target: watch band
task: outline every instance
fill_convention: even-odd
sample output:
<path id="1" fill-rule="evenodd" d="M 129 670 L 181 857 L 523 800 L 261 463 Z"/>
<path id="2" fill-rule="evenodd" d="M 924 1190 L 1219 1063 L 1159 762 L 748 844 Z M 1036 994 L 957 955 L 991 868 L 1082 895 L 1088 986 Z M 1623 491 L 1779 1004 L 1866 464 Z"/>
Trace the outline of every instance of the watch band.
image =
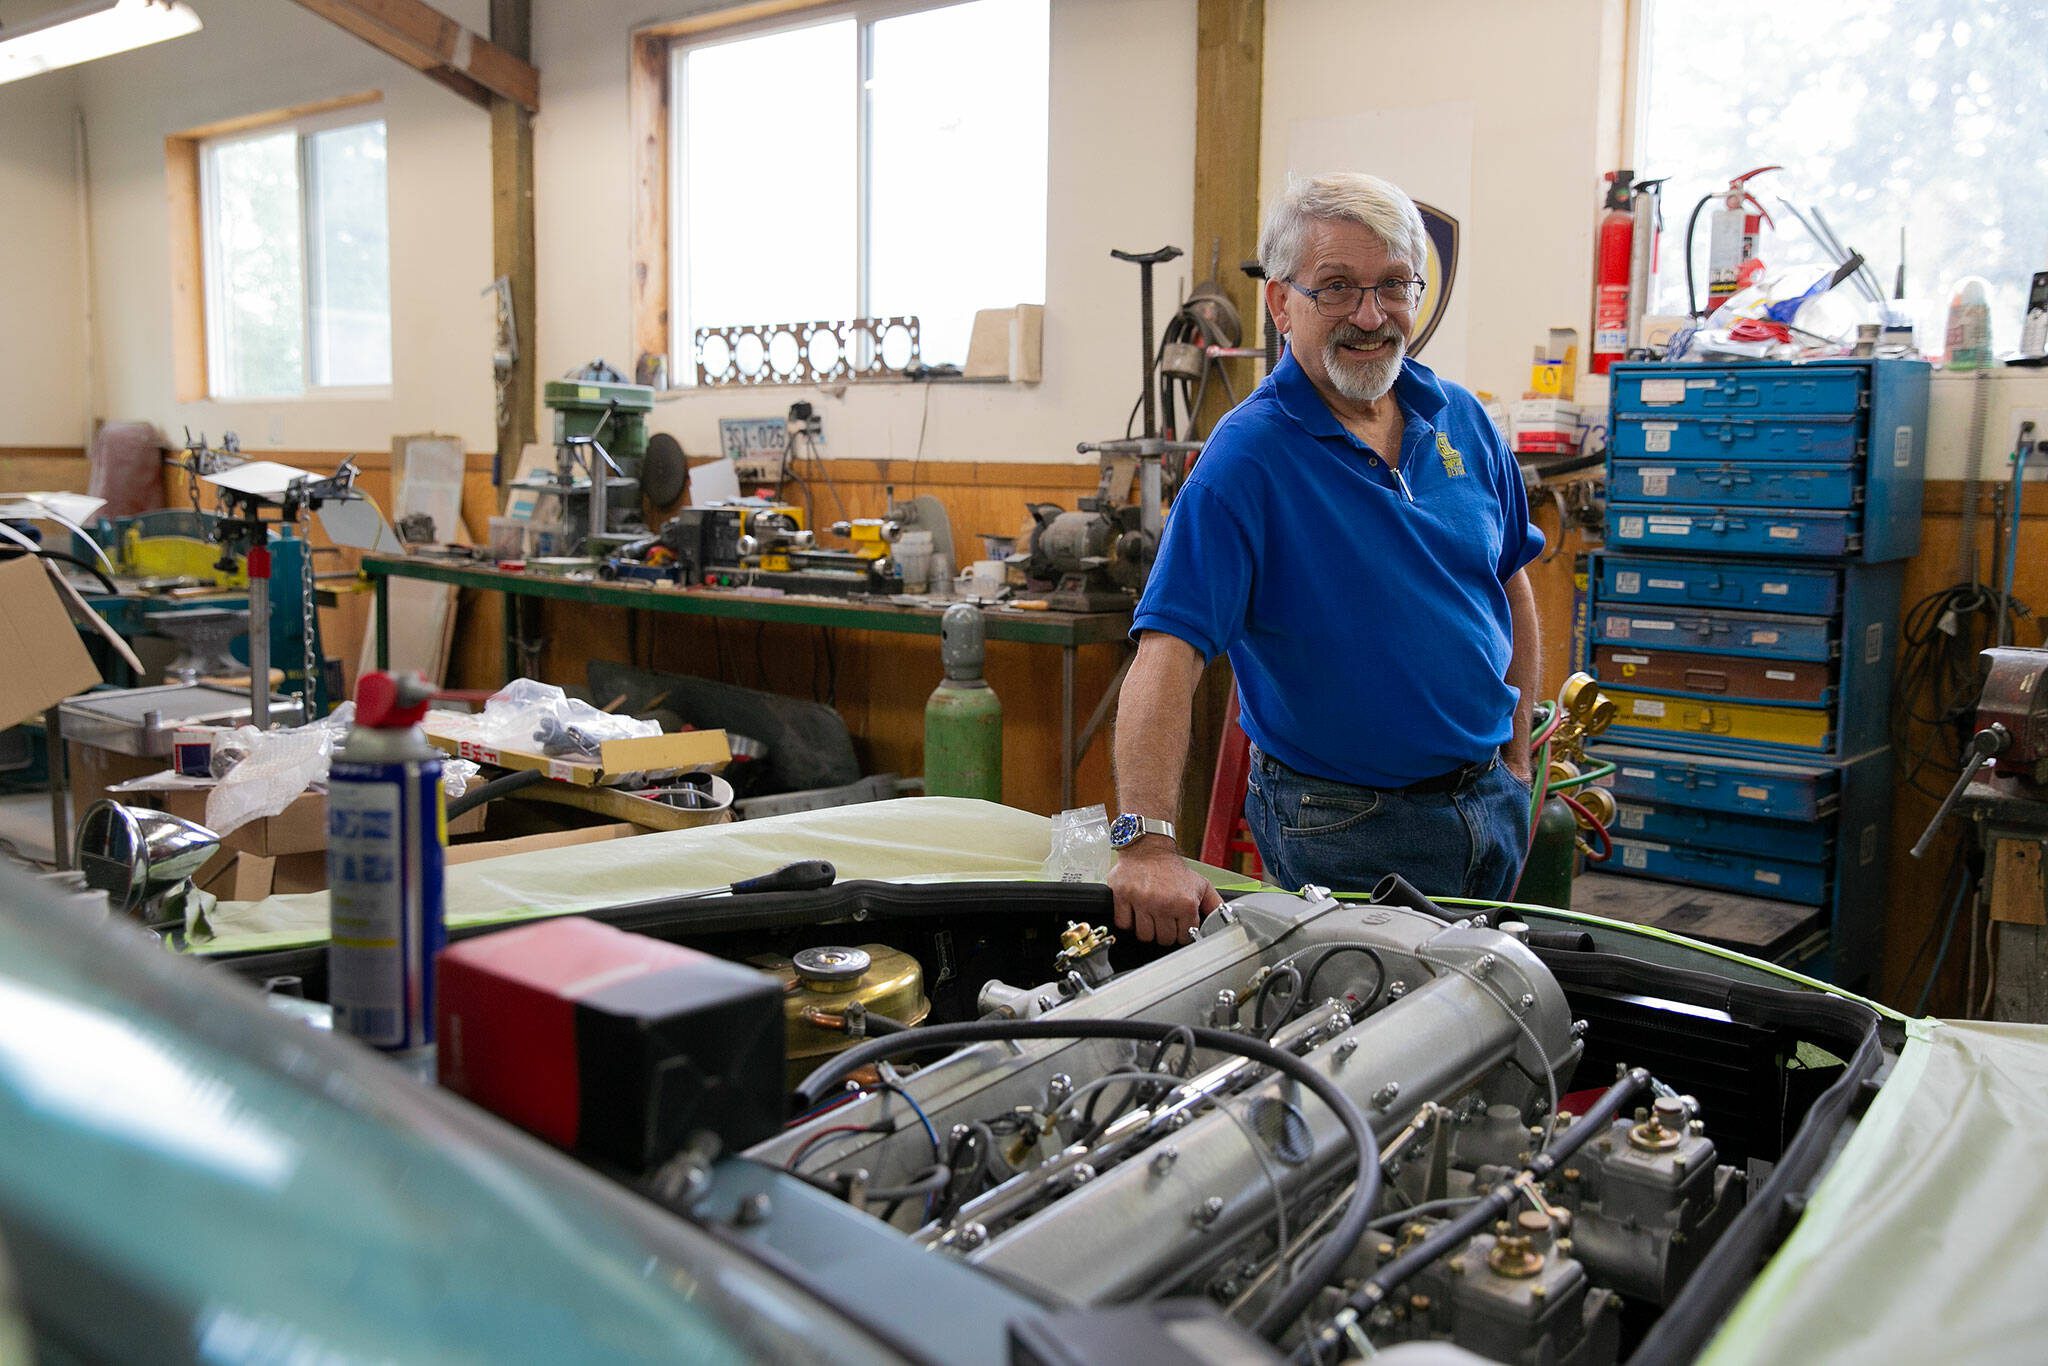
<path id="1" fill-rule="evenodd" d="M 1122 813 L 1113 820 L 1110 827 L 1110 843 L 1113 849 L 1122 849 L 1130 846 L 1146 835 L 1155 834 L 1166 836 L 1171 841 L 1176 835 L 1174 823 L 1165 820 L 1143 817 L 1135 813 Z"/>

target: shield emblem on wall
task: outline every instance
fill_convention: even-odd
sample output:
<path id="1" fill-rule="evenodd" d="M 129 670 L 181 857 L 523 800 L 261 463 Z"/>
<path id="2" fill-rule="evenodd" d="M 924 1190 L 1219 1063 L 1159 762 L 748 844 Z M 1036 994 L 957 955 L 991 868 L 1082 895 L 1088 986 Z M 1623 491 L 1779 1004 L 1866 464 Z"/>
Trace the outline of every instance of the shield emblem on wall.
<path id="1" fill-rule="evenodd" d="M 1448 304 L 1455 282 L 1460 236 L 1458 220 L 1429 204 L 1416 201 L 1428 239 L 1428 256 L 1422 272 L 1426 288 L 1407 350 L 1410 355 L 1419 354 L 1439 323 Z"/>

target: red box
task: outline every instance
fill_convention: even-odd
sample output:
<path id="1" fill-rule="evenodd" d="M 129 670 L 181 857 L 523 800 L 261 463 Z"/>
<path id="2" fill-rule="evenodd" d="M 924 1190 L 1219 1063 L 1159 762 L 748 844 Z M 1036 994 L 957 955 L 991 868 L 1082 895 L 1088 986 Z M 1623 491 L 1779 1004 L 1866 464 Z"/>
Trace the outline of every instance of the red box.
<path id="1" fill-rule="evenodd" d="M 575 915 L 464 939 L 437 957 L 440 1083 L 551 1142 L 639 1170 L 658 1166 L 698 1130 L 710 1130 L 728 1152 L 777 1133 L 783 1116 L 783 1019 L 779 979 L 754 969 Z"/>

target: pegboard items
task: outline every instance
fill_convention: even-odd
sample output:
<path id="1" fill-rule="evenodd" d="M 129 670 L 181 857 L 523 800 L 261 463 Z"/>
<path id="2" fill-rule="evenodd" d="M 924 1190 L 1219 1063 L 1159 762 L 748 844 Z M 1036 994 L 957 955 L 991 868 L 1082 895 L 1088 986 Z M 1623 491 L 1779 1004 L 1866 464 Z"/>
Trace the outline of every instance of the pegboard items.
<path id="1" fill-rule="evenodd" d="M 827 321 L 738 325 L 696 328 L 693 340 L 697 384 L 704 385 L 814 384 L 897 378 L 921 363 L 921 323 L 914 315 Z"/>

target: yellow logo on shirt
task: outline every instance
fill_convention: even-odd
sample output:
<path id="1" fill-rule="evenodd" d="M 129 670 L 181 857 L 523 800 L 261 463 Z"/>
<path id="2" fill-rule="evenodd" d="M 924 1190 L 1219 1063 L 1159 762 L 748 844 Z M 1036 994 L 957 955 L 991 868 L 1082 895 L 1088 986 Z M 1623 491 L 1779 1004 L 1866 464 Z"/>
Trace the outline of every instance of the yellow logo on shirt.
<path id="1" fill-rule="evenodd" d="M 1463 477 L 1466 473 L 1463 457 L 1451 444 L 1446 434 L 1439 432 L 1436 436 L 1437 451 L 1449 477 Z"/>

